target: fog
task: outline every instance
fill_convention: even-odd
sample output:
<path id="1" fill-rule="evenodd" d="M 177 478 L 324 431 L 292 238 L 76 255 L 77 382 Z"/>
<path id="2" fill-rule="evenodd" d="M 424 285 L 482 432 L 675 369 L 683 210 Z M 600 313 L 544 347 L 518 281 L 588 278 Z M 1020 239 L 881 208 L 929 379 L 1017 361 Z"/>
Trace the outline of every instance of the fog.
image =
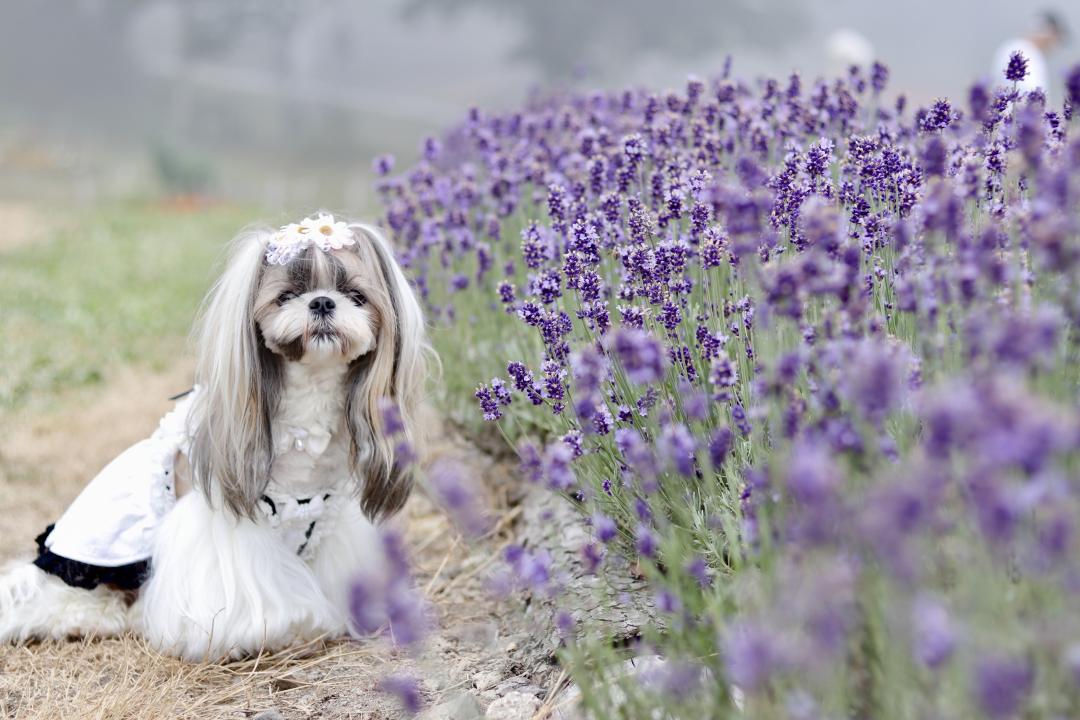
<path id="1" fill-rule="evenodd" d="M 841 27 L 859 32 L 892 71 L 891 87 L 920 103 L 941 95 L 960 97 L 971 81 L 989 75 L 996 46 L 1033 28 L 1039 10 L 1054 8 L 1072 31 L 1072 40 L 1050 57 L 1052 76 L 1080 58 L 1080 3 L 1032 3 L 985 0 L 870 2 L 863 0 L 670 0 L 661 4 L 647 0 L 363 0 L 236 0 L 84 0 L 77 2 L 4 0 L 0 20 L 0 196 L 83 203 L 133 195 L 196 192 L 271 206 L 283 203 L 362 207 L 369 196 L 371 158 L 385 151 L 409 160 L 423 138 L 458 120 L 470 106 L 510 109 L 532 93 L 559 87 L 613 88 L 632 83 L 662 89 L 681 85 L 689 73 L 705 76 L 718 71 L 730 54 L 738 75 L 802 73 L 804 79 L 839 70 L 827 51 L 829 35 Z"/>

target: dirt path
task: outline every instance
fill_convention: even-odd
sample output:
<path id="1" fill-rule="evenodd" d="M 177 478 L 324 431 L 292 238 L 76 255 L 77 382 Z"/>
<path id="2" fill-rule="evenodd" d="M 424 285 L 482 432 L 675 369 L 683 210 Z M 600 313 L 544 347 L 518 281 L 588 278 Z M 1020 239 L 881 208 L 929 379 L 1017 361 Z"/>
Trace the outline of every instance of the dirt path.
<path id="1" fill-rule="evenodd" d="M 437 611 L 438 626 L 420 654 L 411 657 L 379 641 L 320 644 L 272 657 L 225 665 L 183 663 L 155 654 L 134 637 L 22 647 L 0 647 L 0 717 L 25 718 L 277 718 L 402 718 L 397 701 L 376 689 L 380 679 L 390 673 L 411 672 L 420 679 L 428 717 L 461 719 L 476 717 L 528 718 L 539 707 L 557 681 L 556 667 L 535 651 L 537 635 L 547 631 L 524 614 L 525 598 L 495 601 L 485 587 L 501 551 L 517 532 L 519 491 L 508 465 L 490 458 L 447 430 L 437 451 L 456 455 L 474 469 L 490 493 L 491 511 L 498 520 L 494 530 L 481 540 L 464 540 L 423 493 L 415 493 L 399 520 L 412 550 L 418 581 Z M 10 421 L 0 431 L 0 560 L 31 551 L 33 536 L 57 516 L 91 476 L 120 451 L 149 432 L 170 404 L 167 397 L 188 387 L 189 368 L 179 367 L 164 373 L 126 371 L 103 388 L 75 393 L 63 403 L 67 412 Z"/>

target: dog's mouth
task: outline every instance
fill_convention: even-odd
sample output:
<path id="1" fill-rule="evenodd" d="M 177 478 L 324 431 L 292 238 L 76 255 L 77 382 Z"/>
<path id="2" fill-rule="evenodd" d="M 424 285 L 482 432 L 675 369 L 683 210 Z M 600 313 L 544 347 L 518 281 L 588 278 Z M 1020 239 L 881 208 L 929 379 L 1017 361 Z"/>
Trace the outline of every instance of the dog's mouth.
<path id="1" fill-rule="evenodd" d="M 291 361 L 298 361 L 307 356 L 319 356 L 329 359 L 330 357 L 347 355 L 351 347 L 351 343 L 347 337 L 328 323 L 322 322 L 308 327 L 303 334 L 289 341 L 276 343 L 277 348 L 281 354 Z"/>
<path id="2" fill-rule="evenodd" d="M 344 354 L 348 349 L 349 343 L 346 337 L 339 331 L 330 324 L 324 322 L 311 327 L 305 334 L 303 340 L 304 346 L 310 350 L 316 349 L 320 349 L 328 345 L 333 346 Z"/>

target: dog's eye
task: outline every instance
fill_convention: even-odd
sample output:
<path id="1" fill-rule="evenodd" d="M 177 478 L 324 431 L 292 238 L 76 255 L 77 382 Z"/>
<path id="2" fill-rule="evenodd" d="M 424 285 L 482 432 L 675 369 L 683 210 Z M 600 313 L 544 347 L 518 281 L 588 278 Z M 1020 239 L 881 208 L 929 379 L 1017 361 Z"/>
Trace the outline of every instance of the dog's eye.
<path id="1" fill-rule="evenodd" d="M 354 304 L 360 307 L 364 306 L 368 301 L 366 295 L 362 291 L 356 290 L 348 292 L 348 296 Z"/>
<path id="2" fill-rule="evenodd" d="M 276 298 L 276 302 L 279 306 L 297 297 L 296 293 L 292 291 L 284 291 Z"/>

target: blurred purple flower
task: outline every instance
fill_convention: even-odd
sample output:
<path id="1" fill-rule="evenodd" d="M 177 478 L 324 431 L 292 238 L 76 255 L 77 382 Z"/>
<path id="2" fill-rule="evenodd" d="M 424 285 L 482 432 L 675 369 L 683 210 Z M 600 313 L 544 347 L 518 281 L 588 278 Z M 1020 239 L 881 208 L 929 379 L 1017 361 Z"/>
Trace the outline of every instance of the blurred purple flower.
<path id="1" fill-rule="evenodd" d="M 406 712 L 411 715 L 415 715 L 422 709 L 423 703 L 419 680 L 410 675 L 397 674 L 387 676 L 380 681 L 379 686 L 380 690 L 397 698 Z"/>
<path id="2" fill-rule="evenodd" d="M 375 552 L 382 551 L 378 561 L 372 564 L 373 568 L 357 577 L 351 587 L 350 596 L 350 616 L 355 627 L 360 633 L 371 634 L 385 628 L 396 645 L 415 646 L 426 636 L 430 621 L 427 603 L 413 585 L 403 541 L 395 532 L 383 531 L 380 546 Z"/>
<path id="3" fill-rule="evenodd" d="M 664 370 L 664 353 L 660 344 L 647 332 L 633 329 L 619 329 L 614 333 L 609 350 L 613 351 L 632 382 L 640 384 L 649 384 L 662 379 Z"/>
<path id="4" fill-rule="evenodd" d="M 652 531 L 646 525 L 639 525 L 635 532 L 635 547 L 638 554 L 644 557 L 651 558 L 655 558 L 657 550 L 657 541 Z"/>
<path id="5" fill-rule="evenodd" d="M 677 423 L 666 425 L 662 430 L 658 442 L 658 448 L 661 455 L 670 466 L 674 467 L 679 474 L 685 477 L 692 477 L 694 473 L 696 446 L 696 442 L 693 436 L 686 427 Z"/>
<path id="6" fill-rule="evenodd" d="M 709 453 L 710 461 L 714 470 L 719 471 L 732 448 L 734 443 L 734 435 L 730 428 L 724 426 L 717 429 L 714 433 L 709 444 Z"/>
<path id="7" fill-rule="evenodd" d="M 485 534 L 491 525 L 490 518 L 484 507 L 482 490 L 477 486 L 474 472 L 461 463 L 449 457 L 439 457 L 428 466 L 428 479 L 435 501 L 447 514 L 457 528 L 467 535 L 475 537 Z"/>
<path id="8" fill-rule="evenodd" d="M 372 167 L 376 175 L 380 177 L 384 177 L 390 174 L 393 170 L 395 162 L 394 156 L 389 154 L 384 154 L 376 157 L 373 162 Z"/>
<path id="9" fill-rule="evenodd" d="M 614 540 L 617 535 L 617 527 L 615 522 L 609 516 L 598 513 L 593 515 L 591 520 L 594 534 L 596 539 L 606 544 Z"/>
<path id="10" fill-rule="evenodd" d="M 938 600 L 928 596 L 921 596 L 914 602 L 912 610 L 914 652 L 917 659 L 931 669 L 935 669 L 947 662 L 953 654 L 957 641 L 957 636 L 948 611 Z"/>
<path id="11" fill-rule="evenodd" d="M 723 634 L 722 642 L 724 659 L 729 680 L 745 692 L 754 693 L 763 688 L 775 674 L 784 669 L 786 662 L 778 640 L 770 631 L 761 625 L 737 620 Z"/>
<path id="12" fill-rule="evenodd" d="M 976 699 L 979 706 L 988 717 L 1004 719 L 1014 717 L 1021 708 L 1032 689 L 1034 681 L 1034 671 L 1026 660 L 1001 656 L 986 658 L 977 663 L 974 687 Z"/>
<path id="13" fill-rule="evenodd" d="M 543 461 L 543 471 L 548 487 L 558 491 L 566 491 L 575 486 L 576 481 L 572 463 L 574 459 L 574 450 L 566 444 L 560 441 L 548 445 L 545 451 Z"/>

